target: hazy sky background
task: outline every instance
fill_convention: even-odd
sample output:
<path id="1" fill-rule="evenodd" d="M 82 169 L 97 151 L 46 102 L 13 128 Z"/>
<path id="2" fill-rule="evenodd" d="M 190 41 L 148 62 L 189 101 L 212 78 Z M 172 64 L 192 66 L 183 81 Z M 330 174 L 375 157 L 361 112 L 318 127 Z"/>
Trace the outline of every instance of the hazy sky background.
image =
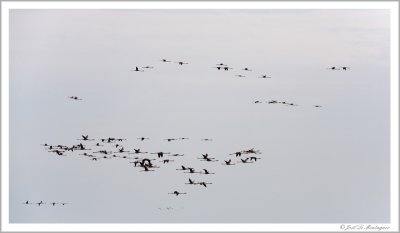
<path id="1" fill-rule="evenodd" d="M 389 63 L 389 11 L 378 10 L 10 10 L 10 222 L 15 223 L 331 223 L 362 222 L 389 223 L 389 134 L 390 86 Z M 77 144 L 81 134 L 88 134 L 91 138 L 126 137 L 125 149 L 140 148 L 146 152 L 167 151 L 186 154 L 154 172 L 147 173 L 122 159 L 102 160 L 95 162 L 77 155 L 60 157 L 46 151 L 40 144 Z M 205 152 L 221 160 L 230 157 L 229 153 L 254 147 L 262 152 L 257 163 L 223 167 L 220 162 L 208 163 L 195 159 Z M 183 174 L 176 170 L 182 164 L 198 169 L 207 168 L 216 174 L 211 176 Z M 26 206 L 21 203 L 25 201 L 68 202 L 66 206 Z M 255 100 L 268 101 L 272 99 L 297 103 L 296 107 L 266 104 L 253 104 Z M 188 178 L 213 182 L 208 188 L 184 185 Z M 225 72 L 210 68 L 222 61 L 235 69 Z M 145 72 L 130 72 L 131 67 L 147 65 L 156 67 Z M 190 137 L 187 141 L 167 142 L 162 139 L 171 137 Z M 351 66 L 349 71 L 330 71 L 329 66 Z M 172 63 L 160 63 L 161 58 L 190 63 L 184 66 Z M 178 190 L 189 193 L 178 197 L 166 194 Z M 80 96 L 84 101 L 72 101 L 66 97 L 71 95 Z M 151 137 L 148 141 L 141 142 L 135 139 L 142 136 Z M 255 78 L 263 74 L 270 75 L 272 79 Z M 248 74 L 247 78 L 237 78 L 235 74 Z M 213 142 L 203 142 L 200 138 L 213 138 Z M 253 69 L 252 73 L 239 70 L 245 67 Z M 324 108 L 314 108 L 315 103 Z"/>

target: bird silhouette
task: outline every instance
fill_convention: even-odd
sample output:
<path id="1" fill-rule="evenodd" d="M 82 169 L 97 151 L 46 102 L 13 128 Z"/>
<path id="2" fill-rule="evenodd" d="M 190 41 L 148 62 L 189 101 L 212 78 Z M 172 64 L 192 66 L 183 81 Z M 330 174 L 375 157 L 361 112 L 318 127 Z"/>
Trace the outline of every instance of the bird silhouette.
<path id="1" fill-rule="evenodd" d="M 205 174 L 208 175 L 211 174 L 216 174 L 214 173 L 210 173 L 207 169 L 203 169 L 204 171 L 205 172 L 201 174 Z"/>
<path id="2" fill-rule="evenodd" d="M 253 159 L 256 163 L 257 159 L 261 159 L 262 158 L 252 157 L 254 156 L 250 157 L 250 161 L 253 161 Z"/>
<path id="3" fill-rule="evenodd" d="M 140 148 L 138 149 L 132 149 L 135 151 L 132 153 L 128 153 L 131 154 L 136 154 L 145 153 L 149 153 L 147 152 L 142 152 Z"/>
<path id="4" fill-rule="evenodd" d="M 178 139 L 172 138 L 166 138 L 168 139 L 163 139 L 169 142 L 176 140 Z"/>
<path id="5" fill-rule="evenodd" d="M 46 202 L 41 201 L 37 203 L 35 203 L 39 206 L 46 204 L 44 203 Z"/>
<path id="6" fill-rule="evenodd" d="M 205 138 L 200 140 L 204 141 L 213 141 L 213 139 Z"/>
<path id="7" fill-rule="evenodd" d="M 149 172 L 154 171 L 156 170 L 151 170 L 147 167 L 149 166 L 143 166 L 144 170 L 141 171 L 145 172 Z"/>
<path id="8" fill-rule="evenodd" d="M 180 65 L 188 64 L 188 63 L 180 61 L 178 62 L 174 62 L 177 63 Z"/>
<path id="9" fill-rule="evenodd" d="M 186 194 L 188 193 L 177 192 L 179 191 L 175 191 L 172 193 L 167 193 L 169 194 L 173 194 L 177 196 L 182 194 Z"/>
<path id="10" fill-rule="evenodd" d="M 83 100 L 81 99 L 76 96 L 69 96 L 68 98 L 75 100 Z"/>
<path id="11" fill-rule="evenodd" d="M 165 59 L 161 59 L 162 62 L 172 62 L 170 61 Z"/>
<path id="12" fill-rule="evenodd" d="M 163 162 L 163 164 L 171 162 L 172 162 L 175 160 L 165 159 L 160 162 Z"/>
<path id="13" fill-rule="evenodd" d="M 184 183 L 187 184 L 194 185 L 198 184 L 189 178 L 188 181 L 189 179 L 189 183 Z"/>
<path id="14" fill-rule="evenodd" d="M 263 75 L 258 78 L 264 78 L 262 79 L 268 78 L 272 78 L 266 75 Z"/>
<path id="15" fill-rule="evenodd" d="M 118 149 L 118 153 L 123 153 L 128 152 L 130 151 L 126 151 L 125 152 L 124 147 L 120 147 L 122 148 Z"/>
<path id="16" fill-rule="evenodd" d="M 188 170 L 188 168 L 182 165 L 181 164 L 181 169 L 175 169 L 178 170 Z"/>
<path id="17" fill-rule="evenodd" d="M 98 153 L 107 155 L 112 153 L 112 151 L 100 150 L 101 151 L 92 152 L 94 153 Z"/>
<path id="18" fill-rule="evenodd" d="M 329 67 L 326 69 L 335 70 L 340 70 L 340 67 L 332 66 L 333 67 Z"/>
<path id="19" fill-rule="evenodd" d="M 244 158 L 246 159 L 240 159 L 242 163 L 253 163 L 249 161 L 249 158 Z"/>
<path id="20" fill-rule="evenodd" d="M 242 152 L 236 152 L 234 153 L 236 157 L 240 157 L 242 154 Z"/>
<path id="21" fill-rule="evenodd" d="M 64 155 L 64 151 L 63 151 L 56 149 L 57 150 L 52 150 L 53 153 L 54 151 L 57 155 L 62 156 L 67 156 L 65 155 Z"/>
<path id="22" fill-rule="evenodd" d="M 95 139 L 89 139 L 89 136 L 88 135 L 84 136 L 86 135 L 81 135 L 82 137 L 82 139 L 77 139 L 79 140 L 88 141 L 92 141 Z"/>
<path id="23" fill-rule="evenodd" d="M 198 183 L 198 184 L 203 186 L 206 187 L 207 187 L 207 184 L 211 184 L 213 183 L 199 182 Z"/>
<path id="24" fill-rule="evenodd" d="M 195 169 L 193 168 L 188 168 L 189 170 L 188 174 L 189 173 L 198 173 L 200 172 L 195 172 Z"/>
<path id="25" fill-rule="evenodd" d="M 140 70 L 136 65 L 135 69 L 131 69 L 130 71 L 143 72 L 144 72 L 144 70 Z"/>
<path id="26" fill-rule="evenodd" d="M 257 151 L 253 148 L 251 149 L 242 151 L 242 153 L 249 154 L 256 154 L 260 153 L 257 149 Z"/>
<path id="27" fill-rule="evenodd" d="M 229 160 L 224 160 L 225 164 L 222 165 L 235 165 L 230 162 L 232 162 L 230 158 Z"/>
<path id="28" fill-rule="evenodd" d="M 81 155 L 89 157 L 93 157 L 94 156 L 86 153 L 82 153 L 84 154 L 78 154 Z"/>
<path id="29" fill-rule="evenodd" d="M 168 152 L 157 152 L 155 153 L 150 153 L 153 154 L 157 154 L 158 158 L 162 158 L 165 154 L 171 154 Z"/>
<path id="30" fill-rule="evenodd" d="M 209 157 L 201 159 L 203 161 L 212 162 L 216 162 L 219 161 L 214 159 L 216 158 L 210 158 Z"/>
<path id="31" fill-rule="evenodd" d="M 147 139 L 148 139 L 150 138 L 141 137 L 136 139 L 141 139 L 139 140 L 143 141 Z"/>
<path id="32" fill-rule="evenodd" d="M 184 156 L 184 154 L 172 154 L 167 156 L 176 156 L 174 157 L 179 156 Z"/>

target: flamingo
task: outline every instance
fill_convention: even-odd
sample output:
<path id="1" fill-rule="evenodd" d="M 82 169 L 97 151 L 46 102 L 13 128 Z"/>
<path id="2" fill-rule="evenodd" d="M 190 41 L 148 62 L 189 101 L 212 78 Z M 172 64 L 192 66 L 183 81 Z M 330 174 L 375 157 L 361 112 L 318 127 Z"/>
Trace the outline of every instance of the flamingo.
<path id="1" fill-rule="evenodd" d="M 140 70 L 136 65 L 135 69 L 131 69 L 130 71 L 143 72 L 144 72 L 144 70 Z"/>
<path id="2" fill-rule="evenodd" d="M 183 193 L 176 191 L 172 192 L 174 193 L 167 193 L 169 194 L 173 194 L 177 196 L 182 194 L 186 194 L 188 193 Z"/>

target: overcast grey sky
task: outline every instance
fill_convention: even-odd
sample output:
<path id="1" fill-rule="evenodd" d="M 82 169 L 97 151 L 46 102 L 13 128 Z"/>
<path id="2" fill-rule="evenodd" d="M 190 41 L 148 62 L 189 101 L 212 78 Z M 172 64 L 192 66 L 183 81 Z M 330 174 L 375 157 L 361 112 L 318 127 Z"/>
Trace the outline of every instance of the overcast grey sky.
<path id="1" fill-rule="evenodd" d="M 10 222 L 15 223 L 331 223 L 362 222 L 389 223 L 389 80 L 389 11 L 381 10 L 65 10 L 10 10 Z M 142 148 L 145 152 L 168 151 L 186 155 L 152 172 L 141 172 L 126 160 L 118 159 L 91 161 L 75 152 L 64 157 L 47 152 L 41 143 L 76 145 L 82 133 L 94 138 L 118 137 L 125 138 L 125 149 Z M 230 157 L 236 160 L 230 153 L 254 147 L 261 151 L 257 163 L 222 166 L 220 162 Z M 181 165 L 210 169 L 215 175 L 185 174 L 175 170 Z M 25 201 L 68 202 L 66 206 L 44 206 L 22 205 Z M 297 103 L 294 107 L 264 103 L 254 104 L 255 100 L 268 101 L 273 99 Z M 188 178 L 214 183 L 206 187 L 184 185 Z M 207 153 L 221 161 L 215 163 L 199 162 L 200 153 Z M 222 61 L 235 69 L 226 72 L 211 68 Z M 155 67 L 145 72 L 130 72 L 131 67 L 147 65 Z M 190 63 L 184 66 L 159 62 L 162 58 Z M 328 71 L 329 66 L 351 66 L 349 71 Z M 165 142 L 168 137 L 190 137 L 185 141 Z M 189 193 L 178 197 L 167 194 L 175 190 Z M 83 101 L 72 101 L 66 97 L 72 95 L 82 97 Z M 147 141 L 141 142 L 135 139 L 142 136 L 149 137 Z M 273 76 L 269 79 L 256 78 L 263 74 Z M 203 142 L 200 138 L 212 138 L 213 142 Z M 252 68 L 252 72 L 240 71 L 245 67 Z M 235 74 L 245 74 L 247 78 L 237 78 Z"/>

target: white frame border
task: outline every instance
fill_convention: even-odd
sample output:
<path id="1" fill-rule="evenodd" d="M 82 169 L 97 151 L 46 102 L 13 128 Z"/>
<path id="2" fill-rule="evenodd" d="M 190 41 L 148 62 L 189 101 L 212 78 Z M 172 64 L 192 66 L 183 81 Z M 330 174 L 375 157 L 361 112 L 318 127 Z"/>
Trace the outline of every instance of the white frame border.
<path id="1" fill-rule="evenodd" d="M 399 179 L 399 143 L 399 72 L 398 68 L 399 60 L 399 49 L 398 45 L 399 39 L 399 7 L 398 2 L 377 1 L 373 2 L 357 2 L 353 1 L 343 2 L 275 2 L 263 2 L 247 1 L 235 2 L 223 1 L 207 2 L 195 1 L 191 2 L 163 1 L 146 2 L 142 1 L 134 2 L 25 2 L 17 2 L 1 1 L 2 33 L 1 53 L 2 59 L 1 84 L 1 162 L 1 231 L 38 231 L 42 232 L 55 231 L 95 231 L 100 232 L 125 231 L 213 231 L 250 232 L 273 231 L 278 232 L 287 231 L 306 232 L 325 231 L 344 231 L 343 227 L 350 225 L 356 226 L 361 224 L 243 224 L 9 224 L 9 217 L 9 116 L 9 32 L 9 9 L 16 9 L 389 9 L 391 13 L 391 92 L 390 96 L 391 104 L 390 118 L 391 128 L 390 136 L 391 158 L 391 209 L 390 213 L 391 219 L 391 224 L 363 224 L 390 228 L 382 231 L 399 231 Z M 351 230 L 355 232 L 364 230 Z"/>

